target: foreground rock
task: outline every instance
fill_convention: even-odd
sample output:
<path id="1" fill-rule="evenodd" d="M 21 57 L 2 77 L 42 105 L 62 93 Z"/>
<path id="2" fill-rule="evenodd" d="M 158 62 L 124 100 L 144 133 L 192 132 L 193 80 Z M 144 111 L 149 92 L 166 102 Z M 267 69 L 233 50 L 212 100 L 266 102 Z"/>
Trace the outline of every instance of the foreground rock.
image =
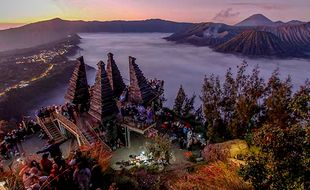
<path id="1" fill-rule="evenodd" d="M 236 139 L 236 140 L 227 141 L 222 143 L 210 144 L 205 147 L 202 152 L 202 155 L 206 161 L 210 162 L 219 160 L 224 161 L 226 161 L 231 158 L 238 158 L 243 156 L 249 153 L 249 148 L 246 142 L 243 140 Z"/>

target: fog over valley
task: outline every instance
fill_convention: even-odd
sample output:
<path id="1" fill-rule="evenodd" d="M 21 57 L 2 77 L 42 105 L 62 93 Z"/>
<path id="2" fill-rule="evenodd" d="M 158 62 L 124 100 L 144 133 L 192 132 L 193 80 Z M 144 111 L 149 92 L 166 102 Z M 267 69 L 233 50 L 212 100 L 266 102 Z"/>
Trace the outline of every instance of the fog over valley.
<path id="1" fill-rule="evenodd" d="M 162 38 L 170 35 L 165 33 L 129 34 L 120 34 L 102 33 L 98 34 L 80 33 L 82 43 L 79 45 L 82 49 L 79 54 L 71 58 L 77 58 L 80 54 L 84 56 L 86 64 L 96 68 L 100 59 L 106 62 L 107 58 L 106 54 L 111 51 L 126 83 L 129 83 L 128 62 L 128 56 L 132 56 L 137 58 L 137 63 L 147 78 L 156 78 L 165 80 L 165 95 L 168 107 L 172 105 L 178 89 L 181 84 L 182 84 L 186 92 L 190 95 L 194 93 L 198 96 L 200 94 L 204 76 L 213 74 L 218 75 L 223 79 L 228 68 L 231 67 L 233 71 L 236 71 L 236 67 L 245 60 L 249 63 L 248 71 L 250 72 L 255 65 L 259 65 L 263 77 L 267 79 L 278 66 L 280 70 L 281 77 L 286 78 L 289 74 L 292 78 L 293 88 L 295 89 L 302 85 L 309 76 L 310 70 L 310 64 L 309 60 L 299 59 L 285 59 L 281 60 L 277 59 L 252 59 L 245 57 L 240 57 L 233 55 L 225 54 L 214 52 L 208 47 L 196 47 L 191 45 L 177 44 L 172 42 L 168 42 Z M 92 72 L 89 83 L 93 84 L 94 80 L 94 74 Z"/>

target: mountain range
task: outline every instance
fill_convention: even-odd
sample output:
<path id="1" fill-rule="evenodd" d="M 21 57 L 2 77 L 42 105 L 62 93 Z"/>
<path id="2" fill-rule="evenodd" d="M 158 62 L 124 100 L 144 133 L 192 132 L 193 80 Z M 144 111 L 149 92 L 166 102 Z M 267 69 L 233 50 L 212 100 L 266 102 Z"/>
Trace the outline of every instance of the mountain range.
<path id="1" fill-rule="evenodd" d="M 33 47 L 66 38 L 69 35 L 86 32 L 90 33 L 103 32 L 121 33 L 136 32 L 144 33 L 149 32 L 155 32 L 174 33 L 164 39 L 178 43 L 187 43 L 199 46 L 208 46 L 218 52 L 238 54 L 249 56 L 264 56 L 289 57 L 299 57 L 308 58 L 310 50 L 310 22 L 305 22 L 294 20 L 287 22 L 278 21 L 274 22 L 261 14 L 255 14 L 234 25 L 230 25 L 219 23 L 205 22 L 207 23 L 197 23 L 175 22 L 158 19 L 153 19 L 137 21 L 71 21 L 63 20 L 58 18 L 50 20 L 33 23 L 21 27 L 4 30 L 0 30 L 0 51 L 5 51 L 9 50 Z"/>
<path id="2" fill-rule="evenodd" d="M 169 41 L 174 41 L 178 43 L 187 43 L 199 46 L 208 46 L 219 52 L 239 54 L 247 56 L 273 56 L 286 58 L 287 57 L 296 57 L 309 58 L 310 46 L 310 22 L 303 22 L 294 20 L 286 23 L 278 21 L 274 22 L 263 15 L 259 14 L 255 14 L 237 24 L 232 26 L 219 23 L 201 23 L 191 26 L 185 30 L 177 32 L 166 38 L 165 39 Z"/>
<path id="3" fill-rule="evenodd" d="M 143 33 L 148 32 L 158 32 L 171 33 L 182 30 L 192 25 L 192 23 L 181 23 L 157 19 L 153 19 L 138 21 L 103 21 L 105 22 L 97 21 L 69 21 L 56 18 L 55 19 L 33 23 L 21 27 L 4 30 L 0 31 L 0 51 L 5 51 L 15 49 L 28 48 L 66 38 L 69 35 L 79 33 L 88 32 L 92 33 L 99 32 L 111 32 L 115 33 L 134 32 L 139 32 Z"/>

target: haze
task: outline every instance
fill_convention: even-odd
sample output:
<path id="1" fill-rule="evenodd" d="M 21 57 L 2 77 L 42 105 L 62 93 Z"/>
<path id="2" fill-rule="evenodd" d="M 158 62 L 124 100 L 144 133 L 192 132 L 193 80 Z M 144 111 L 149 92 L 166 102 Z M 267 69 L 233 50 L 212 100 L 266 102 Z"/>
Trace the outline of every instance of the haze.
<path id="1" fill-rule="evenodd" d="M 165 96 L 167 99 L 167 105 L 172 105 L 178 89 L 182 83 L 186 92 L 190 95 L 194 93 L 198 96 L 200 95 L 204 75 L 217 74 L 223 79 L 226 71 L 230 66 L 235 71 L 237 66 L 245 59 L 249 65 L 249 72 L 257 63 L 261 69 L 261 74 L 266 80 L 275 68 L 280 67 L 281 77 L 285 78 L 290 74 L 295 89 L 304 83 L 309 76 L 310 70 L 310 66 L 309 61 L 305 60 L 292 59 L 288 60 L 268 59 L 252 59 L 240 57 L 233 55 L 224 54 L 213 52 L 209 47 L 197 47 L 189 45 L 183 45 L 171 43 L 166 41 L 162 38 L 169 35 L 160 33 L 138 34 L 118 34 L 103 33 L 99 34 L 79 34 L 82 38 L 82 42 L 79 46 L 83 49 L 79 54 L 72 57 L 74 60 L 78 55 L 83 55 L 87 64 L 97 69 L 97 63 L 102 59 L 105 63 L 107 58 L 106 54 L 110 52 L 114 53 L 114 57 L 123 77 L 128 84 L 129 80 L 128 65 L 128 56 L 133 56 L 137 58 L 137 63 L 147 78 L 156 78 L 165 80 Z M 88 73 L 90 78 L 89 82 L 93 85 L 94 81 L 95 73 Z M 61 95 L 60 99 L 64 99 Z M 200 99 L 197 96 L 197 101 Z"/>

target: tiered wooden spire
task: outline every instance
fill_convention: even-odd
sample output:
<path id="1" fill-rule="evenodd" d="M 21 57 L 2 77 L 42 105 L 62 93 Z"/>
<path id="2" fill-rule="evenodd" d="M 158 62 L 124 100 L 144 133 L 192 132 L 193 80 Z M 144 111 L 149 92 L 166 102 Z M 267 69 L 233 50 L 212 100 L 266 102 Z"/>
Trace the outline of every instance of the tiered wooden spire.
<path id="1" fill-rule="evenodd" d="M 126 87 L 124 83 L 120 72 L 116 64 L 114 58 L 113 60 L 113 55 L 112 53 L 108 53 L 107 70 L 107 75 L 110 82 L 111 87 L 114 92 L 115 97 L 119 97 L 122 93 L 125 88 Z"/>
<path id="2" fill-rule="evenodd" d="M 137 64 L 135 62 L 136 58 L 130 56 L 129 59 L 130 80 L 130 87 L 129 98 L 132 102 L 145 104 L 149 102 L 155 97 L 154 92 L 148 81 L 147 81 L 142 72 L 139 68 Z"/>
<path id="3" fill-rule="evenodd" d="M 82 57 L 77 58 L 77 64 L 70 80 L 69 86 L 66 93 L 65 98 L 66 101 L 77 105 L 87 105 L 89 100 L 90 95 L 89 94 L 87 78 L 86 73 L 84 60 L 82 55 Z"/>
<path id="4" fill-rule="evenodd" d="M 101 60 L 98 64 L 98 70 L 96 76 L 95 83 L 93 87 L 92 95 L 91 99 L 90 104 L 89 114 L 91 115 L 98 120 L 102 122 L 110 118 L 118 113 L 118 109 L 116 103 L 114 99 L 113 92 L 105 69 L 105 65 Z"/>

